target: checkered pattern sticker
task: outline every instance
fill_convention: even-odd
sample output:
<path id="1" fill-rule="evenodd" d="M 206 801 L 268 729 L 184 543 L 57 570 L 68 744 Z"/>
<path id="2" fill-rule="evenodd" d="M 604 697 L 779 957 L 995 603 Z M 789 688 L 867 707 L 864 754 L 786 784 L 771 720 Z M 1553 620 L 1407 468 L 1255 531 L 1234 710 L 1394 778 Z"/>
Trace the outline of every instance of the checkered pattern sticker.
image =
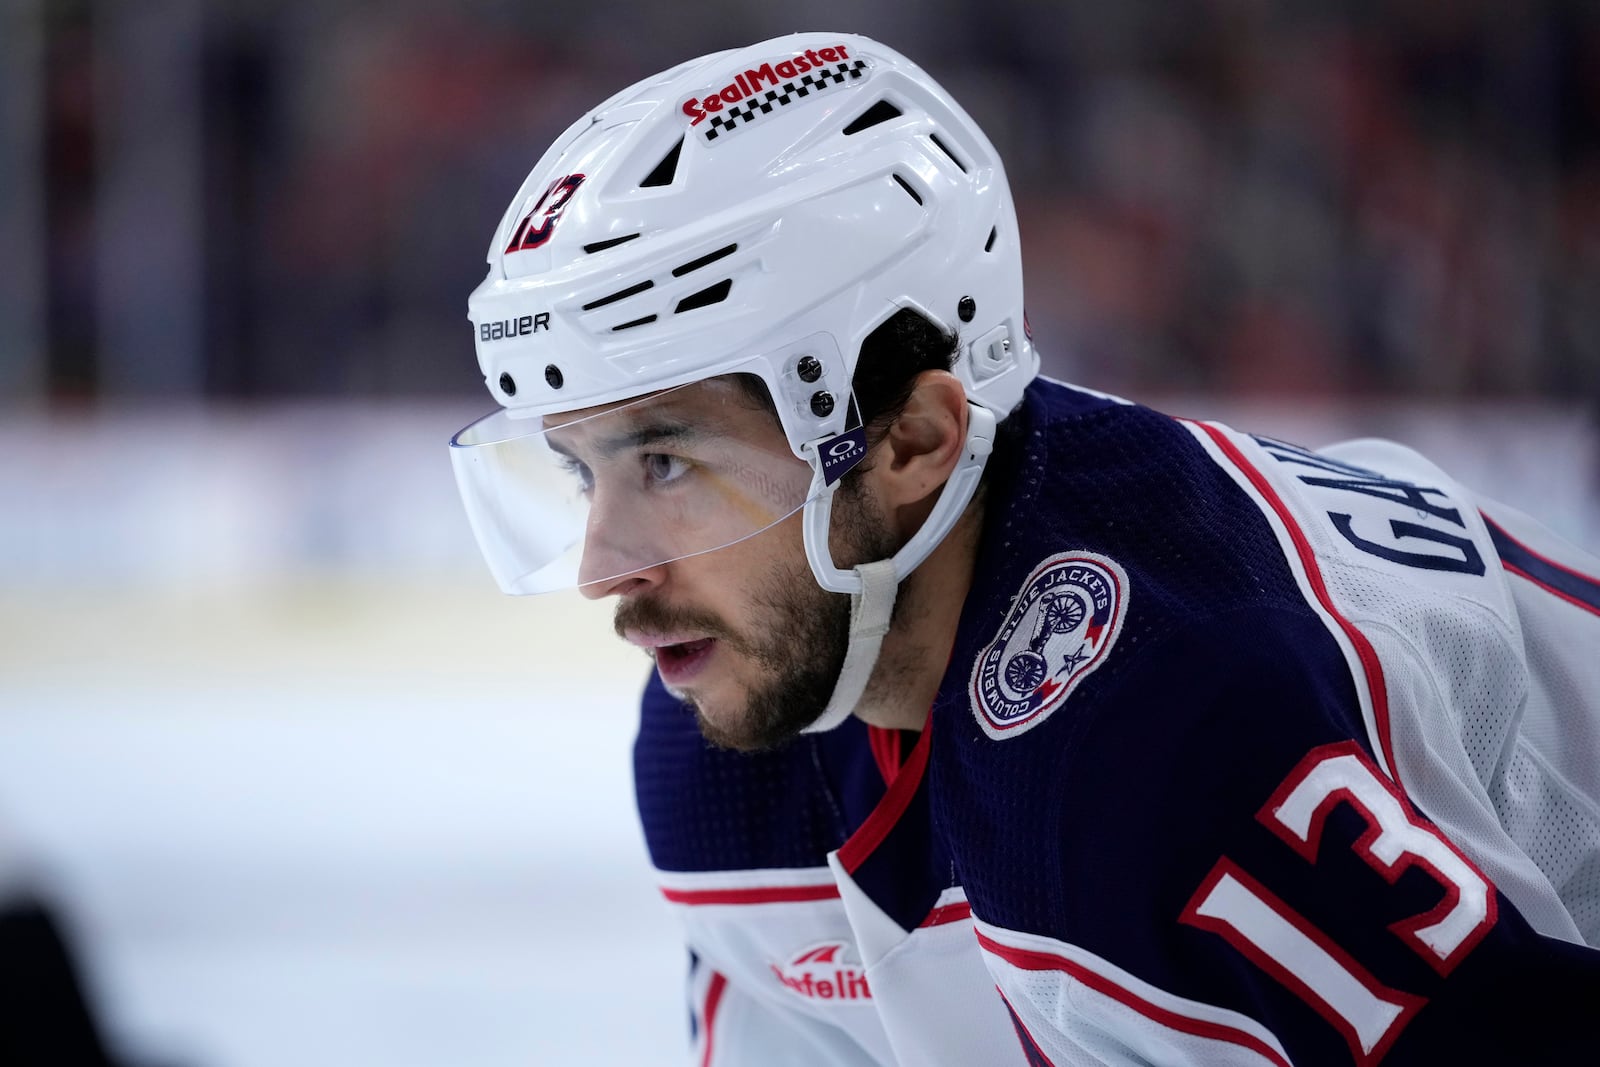
<path id="1" fill-rule="evenodd" d="M 774 109 L 861 77 L 869 64 L 863 59 L 856 59 L 809 72 L 799 78 L 787 81 L 711 116 L 703 135 L 707 142 L 714 142 L 720 137 L 771 113 Z"/>

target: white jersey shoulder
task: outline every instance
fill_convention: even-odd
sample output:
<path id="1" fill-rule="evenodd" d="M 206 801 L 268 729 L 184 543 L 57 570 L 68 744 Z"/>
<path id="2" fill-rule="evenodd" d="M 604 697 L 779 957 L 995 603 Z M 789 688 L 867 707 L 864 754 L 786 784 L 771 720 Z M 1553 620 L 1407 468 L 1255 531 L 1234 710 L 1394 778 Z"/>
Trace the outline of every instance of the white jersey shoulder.
<path id="1" fill-rule="evenodd" d="M 1344 650 L 1361 697 L 1371 749 L 1417 805 L 1474 860 L 1541 933 L 1575 942 L 1600 944 L 1600 656 L 1600 561 L 1558 541 L 1532 521 L 1463 487 L 1421 454 L 1392 442 L 1365 438 L 1314 451 L 1204 423 L 1190 430 L 1257 504 L 1274 530 L 1306 597 Z"/>

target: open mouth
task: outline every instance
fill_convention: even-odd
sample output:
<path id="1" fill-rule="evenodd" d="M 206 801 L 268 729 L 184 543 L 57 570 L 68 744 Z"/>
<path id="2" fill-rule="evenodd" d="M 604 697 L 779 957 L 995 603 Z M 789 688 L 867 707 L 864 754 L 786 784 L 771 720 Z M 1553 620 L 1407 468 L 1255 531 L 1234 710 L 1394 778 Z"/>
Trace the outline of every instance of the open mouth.
<path id="1" fill-rule="evenodd" d="M 684 683 L 697 672 L 709 657 L 715 643 L 715 639 L 707 638 L 680 643 L 657 646 L 654 651 L 657 668 L 664 682 L 670 685 Z"/>

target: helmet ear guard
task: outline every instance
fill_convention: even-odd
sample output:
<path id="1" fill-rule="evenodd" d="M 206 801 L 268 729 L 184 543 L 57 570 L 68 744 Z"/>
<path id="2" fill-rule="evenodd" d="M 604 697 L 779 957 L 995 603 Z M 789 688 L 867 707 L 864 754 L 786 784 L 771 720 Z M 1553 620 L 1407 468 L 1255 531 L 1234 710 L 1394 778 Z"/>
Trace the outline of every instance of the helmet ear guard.
<path id="1" fill-rule="evenodd" d="M 969 401 L 967 432 L 961 456 L 922 526 L 892 557 L 894 582 L 900 582 L 924 561 L 955 525 L 980 483 L 986 460 L 992 451 L 997 423 L 993 412 Z M 821 486 L 825 476 L 823 463 L 814 462 L 815 473 L 811 493 L 803 513 L 803 536 L 808 562 L 820 585 L 830 591 L 855 594 L 863 593 L 863 578 L 856 570 L 842 570 L 833 562 L 829 541 L 833 496 L 839 482 Z M 827 441 L 818 446 L 826 449 Z"/>

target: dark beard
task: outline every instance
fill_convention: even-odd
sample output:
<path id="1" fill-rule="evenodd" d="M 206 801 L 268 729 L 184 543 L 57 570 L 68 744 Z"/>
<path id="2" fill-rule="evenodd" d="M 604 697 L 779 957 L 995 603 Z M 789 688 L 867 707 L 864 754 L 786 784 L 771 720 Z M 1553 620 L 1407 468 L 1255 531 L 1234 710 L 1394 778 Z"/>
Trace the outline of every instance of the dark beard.
<path id="1" fill-rule="evenodd" d="M 616 610 L 615 627 L 620 636 L 629 627 L 665 632 L 690 631 L 710 636 L 759 665 L 769 679 L 752 690 L 742 714 L 729 717 L 734 725 L 715 724 L 690 700 L 703 736 L 716 747 L 746 751 L 770 750 L 786 746 L 822 714 L 836 686 L 848 650 L 851 596 L 821 589 L 803 557 L 799 566 L 784 566 L 764 577 L 754 595 L 760 632 L 746 639 L 732 633 L 721 619 L 712 614 L 672 608 L 652 600 L 622 601 Z M 833 510 L 836 557 L 855 561 L 848 565 L 891 557 L 897 547 L 889 532 L 874 524 L 861 494 L 848 482 L 839 490 Z"/>
<path id="2" fill-rule="evenodd" d="M 696 709 L 697 721 L 704 737 L 718 747 L 750 751 L 774 749 L 788 745 L 821 714 L 831 696 L 843 665 L 848 645 L 850 596 L 822 590 L 808 569 L 773 582 L 758 599 L 764 617 L 774 621 L 760 647 L 748 649 L 752 658 L 770 674 L 767 681 L 750 692 L 748 704 L 735 729 L 720 727 Z"/>
<path id="3" fill-rule="evenodd" d="M 730 717 L 738 725 L 724 726 L 711 721 L 689 700 L 705 739 L 718 747 L 750 751 L 777 748 L 790 742 L 821 713 L 831 695 L 847 651 L 850 597 L 820 589 L 808 568 L 787 568 L 766 578 L 754 597 L 761 633 L 746 638 L 735 634 L 717 616 L 688 609 L 677 609 L 654 600 L 622 601 L 616 611 L 615 626 L 619 634 L 630 627 L 666 632 L 692 631 L 714 638 L 730 652 L 741 654 L 762 670 L 768 679 L 750 693 L 743 713 Z"/>

